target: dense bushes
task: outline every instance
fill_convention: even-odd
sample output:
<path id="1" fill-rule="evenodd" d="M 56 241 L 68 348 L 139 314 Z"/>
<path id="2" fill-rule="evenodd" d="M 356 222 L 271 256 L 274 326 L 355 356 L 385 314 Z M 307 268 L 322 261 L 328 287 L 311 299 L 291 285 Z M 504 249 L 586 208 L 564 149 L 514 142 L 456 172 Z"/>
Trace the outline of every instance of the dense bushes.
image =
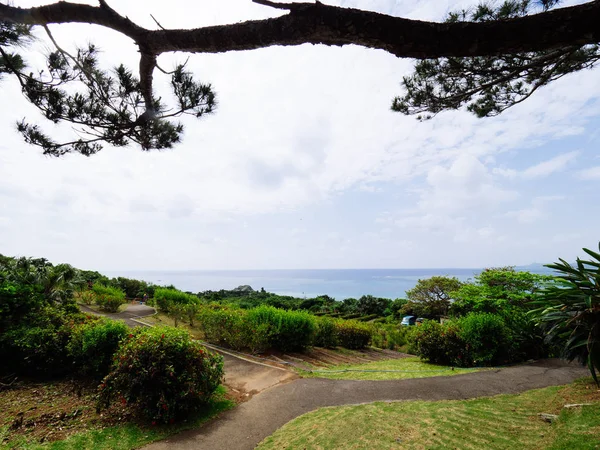
<path id="1" fill-rule="evenodd" d="M 59 307 L 44 306 L 32 311 L 31 315 L 16 324 L 0 335 L 0 358 L 3 362 L 0 366 L 0 373 L 13 373 L 44 377 L 58 375 L 69 371 L 72 365 L 67 353 L 66 347 L 70 339 L 72 327 L 88 319 L 82 314 L 74 314 Z"/>
<path id="2" fill-rule="evenodd" d="M 513 344 L 511 331 L 502 316 L 486 313 L 472 313 L 462 318 L 442 324 L 431 321 L 426 321 L 414 331 L 414 338 L 417 352 L 419 356 L 433 363 L 466 367 L 472 366 L 502 364 L 519 361 L 528 357 L 527 353 L 519 353 L 512 351 Z"/>
<path id="3" fill-rule="evenodd" d="M 214 305 L 201 308 L 197 319 L 207 341 L 235 349 L 249 349 L 253 351 L 263 351 L 269 349 L 284 351 L 296 351 L 304 349 L 311 344 L 316 327 L 314 316 L 304 312 L 288 311 L 282 310 L 272 307 L 264 306 L 248 310 L 224 307 Z"/>
<path id="4" fill-rule="evenodd" d="M 461 340 L 465 343 L 465 347 L 469 354 L 470 359 L 474 365 L 486 365 L 509 362 L 510 331 L 501 317 L 497 315 L 485 313 L 472 313 L 458 320 L 459 336 Z"/>
<path id="5" fill-rule="evenodd" d="M 200 344 L 191 340 L 188 334 L 184 331 L 166 327 L 147 329 L 137 329 L 120 347 L 115 357 L 111 371 L 104 379 L 100 386 L 98 404 L 100 408 L 108 407 L 115 399 L 125 404 L 133 404 L 143 416 L 152 421 L 171 422 L 207 403 L 222 380 L 223 374 L 223 362 L 221 356 L 208 351 Z"/>
<path id="6" fill-rule="evenodd" d="M 197 316 L 197 321 L 204 335 L 205 340 L 214 344 L 238 350 L 246 348 L 252 348 L 247 331 L 246 320 L 245 322 L 246 311 L 235 308 L 222 307 L 217 305 L 212 305 L 200 309 L 200 311 Z"/>
<path id="7" fill-rule="evenodd" d="M 370 344 L 373 325 L 360 322 L 323 317 L 318 318 L 308 313 L 299 311 L 288 311 L 266 306 L 245 310 L 214 305 L 202 306 L 196 318 L 206 341 L 238 350 L 247 349 L 253 351 L 278 350 L 283 352 L 292 351 L 300 351 L 311 345 L 330 347 L 340 346 L 352 349 L 366 348 Z"/>
<path id="8" fill-rule="evenodd" d="M 154 301 L 157 308 L 162 311 L 168 313 L 173 305 L 184 305 L 198 303 L 199 301 L 198 297 L 175 289 L 163 288 L 156 288 L 154 292 Z"/>
<path id="9" fill-rule="evenodd" d="M 410 327 L 400 327 L 397 325 L 391 324 L 377 323 L 372 326 L 372 345 L 378 348 L 394 350 L 397 350 L 409 344 L 411 329 Z"/>
<path id="10" fill-rule="evenodd" d="M 102 318 L 95 320 L 89 320 L 73 328 L 71 334 L 67 349 L 68 354 L 76 368 L 82 373 L 98 377 L 102 377 L 107 374 L 112 361 L 113 356 L 122 340 L 128 333 L 128 327 L 122 322 Z"/>
<path id="11" fill-rule="evenodd" d="M 337 329 L 336 322 L 332 319 L 328 317 L 321 317 L 316 320 L 316 326 L 313 343 L 315 346 L 327 348 L 333 348 L 339 345 L 337 333 Z"/>
<path id="12" fill-rule="evenodd" d="M 125 293 L 119 289 L 114 287 L 106 286 L 99 284 L 95 284 L 91 289 L 95 296 L 94 300 L 101 310 L 112 313 L 117 312 L 120 306 L 126 302 Z"/>
<path id="13" fill-rule="evenodd" d="M 262 306 L 248 311 L 246 318 L 250 333 L 263 337 L 265 348 L 263 349 L 271 348 L 282 351 L 299 351 L 308 347 L 312 341 L 315 328 L 315 317 L 308 313 L 297 311 L 287 311 L 268 306 Z"/>
<path id="14" fill-rule="evenodd" d="M 371 329 L 369 325 L 353 320 L 345 320 L 337 319 L 336 322 L 337 339 L 340 346 L 350 349 L 359 349 L 367 347 L 371 340 Z"/>

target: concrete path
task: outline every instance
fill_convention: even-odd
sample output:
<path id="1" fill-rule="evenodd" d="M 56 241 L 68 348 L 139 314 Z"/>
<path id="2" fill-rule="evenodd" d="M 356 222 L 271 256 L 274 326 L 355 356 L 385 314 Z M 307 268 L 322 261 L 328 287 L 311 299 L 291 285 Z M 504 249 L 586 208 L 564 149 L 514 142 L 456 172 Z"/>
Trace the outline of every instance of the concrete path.
<path id="1" fill-rule="evenodd" d="M 223 414 L 200 429 L 188 431 L 145 447 L 146 450 L 185 450 L 198 449 L 217 450 L 221 449 L 236 450 L 249 450 L 286 423 L 303 414 L 321 407 L 363 403 L 378 401 L 465 399 L 503 394 L 519 393 L 527 390 L 569 383 L 588 374 L 587 368 L 572 364 L 567 364 L 558 360 L 546 360 L 535 363 L 493 371 L 479 372 L 456 376 L 384 381 L 362 381 L 315 379 L 300 379 L 268 389 L 232 410 Z"/>
<path id="2" fill-rule="evenodd" d="M 220 352 L 224 359 L 224 366 L 225 378 L 224 383 L 228 388 L 232 389 L 241 400 L 245 400 L 250 397 L 276 385 L 294 380 L 299 378 L 295 372 L 270 366 L 257 364 Z"/>
<path id="3" fill-rule="evenodd" d="M 133 303 L 128 305 L 126 309 L 119 313 L 111 313 L 99 312 L 87 306 L 80 304 L 79 307 L 82 312 L 106 317 L 117 320 L 122 320 L 130 327 L 142 326 L 139 322 L 131 319 L 148 316 L 155 314 L 156 310 L 151 307 L 137 303 Z"/>

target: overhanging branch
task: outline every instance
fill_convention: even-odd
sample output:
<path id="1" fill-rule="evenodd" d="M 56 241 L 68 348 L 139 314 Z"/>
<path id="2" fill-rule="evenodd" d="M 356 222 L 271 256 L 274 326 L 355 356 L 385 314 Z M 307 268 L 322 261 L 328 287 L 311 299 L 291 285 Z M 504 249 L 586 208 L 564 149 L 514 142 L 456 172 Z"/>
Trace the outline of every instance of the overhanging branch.
<path id="1" fill-rule="evenodd" d="M 179 51 L 210 53 L 247 50 L 279 45 L 299 45 L 307 43 L 339 46 L 351 44 L 384 50 L 400 57 L 424 58 L 482 56 L 545 50 L 600 42 L 600 1 L 596 1 L 510 20 L 479 23 L 466 22 L 438 23 L 406 19 L 372 12 L 326 5 L 319 3 L 278 3 L 267 0 L 253 0 L 257 4 L 289 10 L 289 14 L 276 18 L 185 30 L 147 30 L 115 12 L 104 0 L 97 6 L 60 2 L 33 8 L 21 8 L 0 4 L 0 20 L 35 25 L 71 23 L 90 23 L 113 29 L 129 37 L 152 53 Z"/>

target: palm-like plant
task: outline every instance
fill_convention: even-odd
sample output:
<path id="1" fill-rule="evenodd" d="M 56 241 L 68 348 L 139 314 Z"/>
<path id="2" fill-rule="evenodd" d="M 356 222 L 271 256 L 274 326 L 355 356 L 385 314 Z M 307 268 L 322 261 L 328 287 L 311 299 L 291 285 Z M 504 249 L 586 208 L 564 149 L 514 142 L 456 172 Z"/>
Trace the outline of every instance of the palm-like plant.
<path id="1" fill-rule="evenodd" d="M 0 262 L 0 281 L 4 280 L 10 281 L 24 285 L 35 285 L 39 286 L 47 300 L 51 302 L 63 303 L 71 298 L 74 290 L 81 282 L 78 270 L 67 264 L 53 265 L 43 258 L 36 259 L 30 258 L 15 258 Z"/>
<path id="2" fill-rule="evenodd" d="M 562 347 L 563 357 L 570 361 L 577 359 L 583 364 L 587 365 L 596 383 L 600 386 L 599 380 L 596 372 L 600 372 L 600 253 L 585 248 L 582 250 L 590 256 L 591 260 L 583 260 L 578 257 L 574 266 L 560 258 L 558 263 L 550 264 L 546 266 L 558 272 L 555 283 L 548 286 L 538 294 L 535 304 L 539 307 L 531 313 L 536 315 L 538 324 L 545 330 L 548 342 L 556 344 Z"/>

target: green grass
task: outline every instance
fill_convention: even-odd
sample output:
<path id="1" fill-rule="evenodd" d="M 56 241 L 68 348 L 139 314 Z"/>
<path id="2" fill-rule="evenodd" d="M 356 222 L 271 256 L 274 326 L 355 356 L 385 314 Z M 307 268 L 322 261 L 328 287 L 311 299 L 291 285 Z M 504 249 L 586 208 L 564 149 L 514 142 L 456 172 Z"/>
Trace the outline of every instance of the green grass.
<path id="1" fill-rule="evenodd" d="M 418 378 L 438 376 L 450 376 L 473 372 L 486 369 L 471 368 L 467 369 L 435 365 L 421 361 L 418 357 L 409 357 L 400 359 L 376 361 L 369 363 L 357 365 L 339 365 L 330 367 L 326 369 L 316 369 L 312 372 L 304 371 L 300 371 L 301 375 L 306 377 L 336 379 L 371 380 L 384 380 Z"/>
<path id="2" fill-rule="evenodd" d="M 569 385 L 529 391 L 519 395 L 506 395 L 471 400 L 430 402 L 417 401 L 373 404 L 319 409 L 295 419 L 264 440 L 257 448 L 261 450 L 278 449 L 389 449 L 393 448 L 412 449 L 556 449 L 589 449 L 600 448 L 600 392 L 590 379 Z M 560 414 L 558 420 L 551 424 L 540 419 L 538 413 Z M 564 409 L 564 404 L 594 403 L 590 406 Z"/>
<path id="3" fill-rule="evenodd" d="M 10 441 L 8 445 L 0 445 L 0 449 L 47 450 L 84 450 L 88 449 L 101 450 L 125 450 L 136 449 L 152 442 L 164 439 L 179 432 L 189 429 L 196 428 L 221 413 L 234 407 L 236 403 L 225 398 L 225 388 L 220 386 L 210 404 L 186 421 L 173 425 L 151 426 L 144 426 L 133 423 L 127 423 L 110 427 L 79 432 L 64 440 L 45 443 L 41 444 L 29 441 L 25 438 Z M 0 428 L 0 443 L 10 432 L 7 426 Z"/>

